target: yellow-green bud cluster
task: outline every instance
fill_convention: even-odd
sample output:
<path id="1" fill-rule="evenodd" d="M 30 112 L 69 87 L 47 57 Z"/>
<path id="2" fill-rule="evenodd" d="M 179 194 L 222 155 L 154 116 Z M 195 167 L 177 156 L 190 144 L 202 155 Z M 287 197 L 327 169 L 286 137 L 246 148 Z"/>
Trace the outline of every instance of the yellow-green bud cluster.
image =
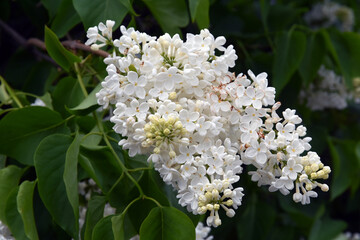
<path id="1" fill-rule="evenodd" d="M 205 212 L 214 210 L 217 211 L 220 209 L 220 205 L 224 205 L 229 207 L 233 205 L 233 201 L 232 199 L 224 200 L 225 196 L 221 197 L 219 192 L 217 189 L 207 190 L 204 195 L 199 196 L 198 201 L 198 212 L 201 214 L 207 213 Z"/>
<path id="2" fill-rule="evenodd" d="M 309 164 L 305 166 L 304 167 L 305 172 L 309 177 L 310 180 L 321 179 L 327 179 L 329 178 L 329 174 L 331 171 L 330 167 L 328 166 L 324 166 L 324 164 L 322 163 L 312 163 L 314 164 Z"/>
<path id="3" fill-rule="evenodd" d="M 151 121 L 144 126 L 144 131 L 146 136 L 146 140 L 142 142 L 143 147 L 155 146 L 154 153 L 159 154 L 164 143 L 169 144 L 175 141 L 180 140 L 186 136 L 187 132 L 185 128 L 184 128 L 182 124 L 179 120 L 179 118 L 169 117 L 167 118 L 169 119 L 161 118 L 155 115 L 151 115 L 148 119 Z M 169 154 L 173 159 L 176 155 L 174 151 L 170 149 Z"/>

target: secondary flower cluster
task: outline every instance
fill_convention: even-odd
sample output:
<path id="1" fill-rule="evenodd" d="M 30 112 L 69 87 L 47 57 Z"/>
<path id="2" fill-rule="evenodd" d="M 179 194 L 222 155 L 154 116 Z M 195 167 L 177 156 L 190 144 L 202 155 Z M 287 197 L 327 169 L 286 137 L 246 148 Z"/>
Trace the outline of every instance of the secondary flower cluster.
<path id="1" fill-rule="evenodd" d="M 344 5 L 339 4 L 328 0 L 315 4 L 310 11 L 305 14 L 304 19 L 311 27 L 315 29 L 322 28 L 335 27 L 341 31 L 352 31 L 355 21 L 354 13 L 352 9 Z"/>
<path id="2" fill-rule="evenodd" d="M 334 108 L 337 109 L 344 109 L 348 106 L 347 102 L 353 98 L 352 94 L 347 90 L 343 77 L 337 75 L 334 71 L 326 69 L 324 66 L 321 66 L 318 72 L 318 79 L 313 83 L 311 83 L 307 89 L 300 92 L 300 97 L 301 101 L 305 101 L 307 107 L 314 111 Z"/>
<path id="3" fill-rule="evenodd" d="M 259 185 L 269 185 L 269 191 L 281 191 L 284 195 L 295 189 L 293 200 L 305 204 L 310 202 L 309 198 L 318 196 L 312 189 L 319 187 L 324 191 L 328 191 L 328 186 L 317 181 L 321 179 L 326 179 L 331 169 L 323 165 L 315 152 L 309 152 L 303 156 L 310 148 L 310 137 L 306 137 L 306 128 L 300 124 L 302 120 L 293 110 L 285 109 L 282 119 L 276 112 L 281 103 L 275 103 L 275 89 L 268 86 L 267 73 L 262 73 L 256 76 L 249 70 L 247 75 L 230 73 L 229 68 L 234 67 L 237 56 L 232 45 L 224 47 L 226 41 L 224 37 L 215 37 L 206 29 L 195 35 L 188 33 L 184 42 L 179 36 L 166 34 L 158 38 L 121 26 L 122 37 L 112 41 L 111 29 L 115 22 L 109 21 L 89 30 L 87 43 L 97 48 L 102 44 L 108 44 L 114 48 L 113 52 L 106 60 L 108 75 L 101 84 L 103 88 L 96 94 L 99 104 L 106 108 L 110 105 L 116 105 L 110 120 L 114 123 L 114 130 L 124 137 L 119 143 L 124 149 L 129 149 L 129 155 L 148 154 L 156 169 L 167 184 L 171 184 L 178 193 L 179 203 L 195 214 L 210 213 L 207 219 L 207 225 L 218 227 L 221 223 L 218 210 L 223 209 L 228 217 L 233 217 L 237 208 L 242 204 L 243 188 L 234 186 L 239 180 L 243 164 L 256 166 L 256 171 L 250 172 L 253 181 L 257 181 Z"/>

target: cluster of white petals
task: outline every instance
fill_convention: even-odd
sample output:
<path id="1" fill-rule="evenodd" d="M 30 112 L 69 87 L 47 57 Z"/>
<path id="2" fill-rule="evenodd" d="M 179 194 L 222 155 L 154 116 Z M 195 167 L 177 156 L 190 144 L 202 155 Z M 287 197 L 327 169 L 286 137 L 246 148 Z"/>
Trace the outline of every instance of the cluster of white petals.
<path id="1" fill-rule="evenodd" d="M 199 222 L 196 227 L 195 229 L 196 235 L 196 240 L 212 240 L 213 238 L 213 236 L 209 235 L 211 228 L 209 227 L 204 226 L 202 222 Z"/>
<path id="2" fill-rule="evenodd" d="M 313 111 L 317 111 L 327 109 L 344 109 L 348 106 L 347 102 L 353 98 L 352 94 L 347 89 L 343 77 L 337 75 L 334 71 L 327 69 L 322 65 L 318 72 L 318 79 L 313 83 L 311 83 L 307 89 L 300 92 L 300 99 L 302 102 L 306 102 L 306 106 Z"/>
<path id="3" fill-rule="evenodd" d="M 12 235 L 8 227 L 0 221 L 0 240 L 13 240 L 15 239 Z"/>
<path id="4" fill-rule="evenodd" d="M 208 212 L 207 225 L 216 227 L 222 223 L 218 211 L 223 209 L 228 217 L 233 217 L 244 196 L 242 187 L 234 187 L 240 178 L 243 164 L 256 166 L 256 171 L 250 172 L 252 179 L 260 185 L 269 185 L 269 191 L 281 191 L 284 195 L 294 189 L 294 201 L 306 204 L 310 202 L 310 197 L 317 197 L 313 189 L 319 186 L 324 192 L 328 190 L 327 185 L 319 183 L 317 179 L 326 179 L 331 169 L 323 165 L 315 152 L 304 153 L 310 149 L 310 137 L 306 137 L 306 128 L 300 124 L 302 120 L 292 109 L 286 109 L 281 117 L 276 113 L 281 103 L 275 103 L 275 89 L 268 86 L 267 73 L 262 73 L 256 76 L 252 71 L 248 70 L 248 76 L 242 74 L 236 75 L 228 70 L 234 66 L 237 56 L 232 45 L 224 47 L 226 41 L 224 37 L 215 37 L 206 29 L 195 35 L 188 33 L 184 42 L 177 34 L 173 36 L 166 34 L 158 38 L 121 26 L 122 36 L 117 40 L 107 39 L 114 48 L 113 54 L 104 60 L 107 65 L 108 74 L 102 83 L 102 88 L 96 95 L 99 104 L 106 108 L 110 105 L 116 105 L 110 120 L 115 124 L 113 129 L 124 137 L 119 143 L 124 149 L 128 149 L 129 155 L 146 154 L 165 182 L 172 185 L 177 192 L 179 203 L 194 214 L 204 214 Z"/>
<path id="5" fill-rule="evenodd" d="M 346 232 L 345 234 L 341 234 L 340 236 L 347 240 L 360 240 L 360 233 L 356 233 Z"/>
<path id="6" fill-rule="evenodd" d="M 311 10 L 306 13 L 304 17 L 305 22 L 309 25 L 315 29 L 322 28 L 335 27 L 341 31 L 352 31 L 355 21 L 354 13 L 352 9 L 346 6 L 338 4 L 329 0 L 325 0 L 325 1 L 317 3 L 313 6 Z"/>

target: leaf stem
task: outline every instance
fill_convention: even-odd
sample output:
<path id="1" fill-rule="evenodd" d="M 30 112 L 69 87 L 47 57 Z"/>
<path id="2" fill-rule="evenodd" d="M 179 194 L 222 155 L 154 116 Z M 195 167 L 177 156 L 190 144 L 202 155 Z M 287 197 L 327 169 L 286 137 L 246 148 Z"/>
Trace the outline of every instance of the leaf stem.
<path id="1" fill-rule="evenodd" d="M 75 61 L 74 65 L 78 81 L 81 89 L 85 97 L 89 96 L 88 95 L 86 88 L 83 82 L 81 74 L 79 68 L 79 66 Z"/>
<path id="2" fill-rule="evenodd" d="M 89 132 L 89 133 L 83 136 L 81 141 L 83 141 L 88 137 L 92 135 L 97 135 L 101 136 L 104 135 L 100 132 Z"/>
<path id="3" fill-rule="evenodd" d="M 141 199 L 141 196 L 138 197 L 132 200 L 122 212 L 121 214 L 126 214 L 126 213 L 131 206 L 133 204 L 137 201 Z"/>
<path id="4" fill-rule="evenodd" d="M 107 145 L 123 171 L 127 176 L 134 184 L 137 188 L 141 198 L 144 194 L 143 191 L 139 184 L 138 183 L 129 172 L 128 170 L 117 154 L 109 141 L 109 139 L 98 116 L 95 111 L 94 113 L 93 111 L 93 115 L 96 120 L 98 127 L 103 136 L 103 138 L 106 144 Z M 78 64 L 74 62 L 75 69 L 77 76 L 78 80 L 84 95 L 85 95 L 87 98 L 88 94 L 84 85 L 82 79 Z"/>
<path id="5" fill-rule="evenodd" d="M 143 195 L 143 199 L 147 199 L 153 201 L 157 206 L 161 208 L 162 206 L 158 201 L 151 197 L 149 197 L 145 195 Z"/>
<path id="6" fill-rule="evenodd" d="M 117 184 L 121 181 L 124 176 L 124 172 L 122 172 L 122 173 L 115 183 L 113 185 L 109 191 L 108 191 L 107 195 L 113 191 Z"/>
<path id="7" fill-rule="evenodd" d="M 142 167 L 142 168 L 128 169 L 129 172 L 143 171 L 147 170 L 151 170 L 153 168 L 149 167 Z"/>

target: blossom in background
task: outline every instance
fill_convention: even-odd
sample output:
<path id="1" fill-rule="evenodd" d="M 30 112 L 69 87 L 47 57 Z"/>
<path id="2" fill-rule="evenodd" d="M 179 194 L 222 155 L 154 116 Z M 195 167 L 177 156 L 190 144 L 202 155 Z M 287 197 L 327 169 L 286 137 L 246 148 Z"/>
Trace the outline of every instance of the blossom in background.
<path id="1" fill-rule="evenodd" d="M 300 125 L 302 121 L 295 110 L 286 109 L 281 117 L 276 113 L 281 104 L 275 101 L 275 89 L 268 86 L 267 73 L 254 74 L 250 69 L 247 76 L 243 74 L 237 75 L 229 70 L 234 67 L 237 56 L 232 45 L 225 47 L 226 38 L 222 37 L 215 37 L 206 29 L 197 34 L 187 34 L 185 42 L 177 34 L 172 37 L 168 34 L 156 38 L 121 25 L 122 37 L 113 41 L 110 35 L 103 35 L 106 41 L 94 34 L 95 28 L 90 28 L 88 34 L 93 40 L 86 43 L 90 45 L 107 42 L 116 47 L 116 51 L 104 60 L 107 65 L 108 75 L 101 84 L 103 88 L 96 95 L 99 104 L 106 108 L 110 105 L 116 107 L 110 120 L 114 125 L 114 130 L 123 136 L 119 143 L 123 149 L 128 149 L 130 157 L 139 154 L 147 154 L 165 183 L 172 185 L 177 192 L 179 203 L 194 214 L 209 214 L 206 220 L 207 225 L 216 227 L 221 224 L 219 211 L 224 211 L 228 217 L 233 217 L 237 208 L 242 204 L 243 188 L 234 186 L 239 180 L 243 164 L 255 166 L 256 171 L 248 172 L 259 185 L 269 185 L 269 191 L 279 191 L 285 195 L 294 190 L 293 201 L 308 204 L 311 197 L 318 196 L 313 190 L 318 187 L 323 191 L 328 191 L 328 185 L 318 182 L 329 177 L 330 168 L 321 163 L 319 156 L 314 152 L 307 152 L 311 147 L 309 143 L 312 138 L 306 137 L 306 128 Z"/>
<path id="2" fill-rule="evenodd" d="M 0 221 L 0 240 L 13 240 L 15 239 L 12 235 L 8 227 Z"/>
<path id="3" fill-rule="evenodd" d="M 313 83 L 310 84 L 308 88 L 300 92 L 300 98 L 301 102 L 306 102 L 306 106 L 312 110 L 315 111 L 334 108 L 339 110 L 347 108 L 347 102 L 352 99 L 352 95 L 347 89 L 343 77 L 337 75 L 334 71 L 326 69 L 322 64 L 318 72 L 319 79 Z"/>
<path id="4" fill-rule="evenodd" d="M 316 4 L 312 7 L 310 11 L 305 14 L 304 19 L 306 23 L 310 26 L 315 29 L 322 28 L 335 27 L 341 31 L 351 31 L 353 28 L 355 20 L 354 13 L 352 9 L 346 6 L 327 0 Z"/>

